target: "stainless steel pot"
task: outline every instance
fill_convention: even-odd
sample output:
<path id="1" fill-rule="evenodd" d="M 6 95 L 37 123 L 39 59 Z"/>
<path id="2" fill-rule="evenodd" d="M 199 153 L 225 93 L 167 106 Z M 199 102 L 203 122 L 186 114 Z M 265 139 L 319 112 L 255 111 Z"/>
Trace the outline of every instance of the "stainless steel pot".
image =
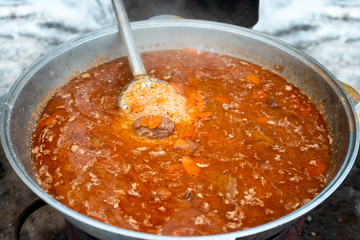
<path id="1" fill-rule="evenodd" d="M 142 52 L 165 49 L 173 49 L 192 48 L 225 54 L 241 58 L 262 66 L 275 72 L 284 77 L 297 86 L 311 98 L 323 114 L 330 128 L 333 141 L 334 154 L 330 177 L 326 187 L 318 196 L 301 208 L 277 220 L 253 228 L 226 234 L 200 237 L 190 237 L 186 239 L 265 239 L 282 230 L 325 200 L 344 180 L 351 168 L 355 160 L 359 146 L 359 130 L 358 121 L 353 106 L 356 102 L 357 93 L 353 93 L 353 104 L 335 79 L 329 72 L 312 58 L 281 41 L 269 36 L 244 28 L 214 22 L 187 20 L 152 20 L 132 23 L 137 44 Z M 78 213 L 65 206 L 47 194 L 37 183 L 34 176 L 30 155 L 30 140 L 34 126 L 30 122 L 35 123 L 46 98 L 59 85 L 63 85 L 65 79 L 75 72 L 85 70 L 90 63 L 99 57 L 117 58 L 123 56 L 125 52 L 119 45 L 121 39 L 118 33 L 117 26 L 111 26 L 79 37 L 60 46 L 35 63 L 19 77 L 7 95 L 1 97 L 2 108 L 1 139 L 5 153 L 13 168 L 25 184 L 36 194 L 55 209 L 69 221 L 81 229 L 97 238 L 106 239 L 184 239 L 179 237 L 160 236 L 130 231 L 105 224 L 92 219 Z"/>

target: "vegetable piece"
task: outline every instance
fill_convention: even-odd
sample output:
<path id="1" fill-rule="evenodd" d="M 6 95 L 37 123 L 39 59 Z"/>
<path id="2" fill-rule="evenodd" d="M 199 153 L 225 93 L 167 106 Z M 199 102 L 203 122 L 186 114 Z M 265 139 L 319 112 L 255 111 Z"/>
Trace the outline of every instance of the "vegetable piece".
<path id="1" fill-rule="evenodd" d="M 269 121 L 273 121 L 273 119 L 268 117 L 260 117 L 256 119 L 258 120 L 257 121 L 260 123 L 267 123 Z"/>
<path id="2" fill-rule="evenodd" d="M 182 139 L 177 139 L 174 144 L 173 147 L 176 149 L 187 149 L 191 148 L 191 144 L 186 140 Z"/>
<path id="3" fill-rule="evenodd" d="M 149 129 L 153 129 L 157 127 L 158 127 L 162 120 L 162 117 L 160 115 L 156 115 L 152 117 L 148 120 L 148 125 Z"/>
<path id="4" fill-rule="evenodd" d="M 194 115 L 196 115 L 196 117 L 201 118 L 207 118 L 212 116 L 213 114 L 213 112 L 198 112 Z"/>
<path id="5" fill-rule="evenodd" d="M 143 120 L 141 121 L 140 126 L 145 126 L 145 127 L 149 125 L 148 119 L 149 121 L 148 116 L 144 116 Z"/>
<path id="6" fill-rule="evenodd" d="M 131 106 L 132 111 L 135 113 L 142 112 L 144 110 L 144 106 L 133 103 Z"/>
<path id="7" fill-rule="evenodd" d="M 261 84 L 261 80 L 259 76 L 253 73 L 250 74 L 246 77 L 249 81 L 255 85 L 257 85 Z"/>
<path id="8" fill-rule="evenodd" d="M 186 156 L 181 159 L 181 162 L 184 169 L 189 175 L 197 177 L 200 173 L 200 168 L 197 166 L 195 161 L 189 157 Z"/>
<path id="9" fill-rule="evenodd" d="M 230 99 L 226 97 L 218 96 L 219 97 L 214 97 L 215 100 L 221 103 L 228 103 L 226 104 L 230 103 Z"/>
<path id="10" fill-rule="evenodd" d="M 160 104 L 158 103 L 164 103 L 165 101 L 165 99 L 160 97 L 161 98 L 157 98 L 156 101 L 156 103 Z"/>
<path id="11" fill-rule="evenodd" d="M 246 138 L 245 137 L 246 141 L 251 141 L 260 142 L 265 146 L 270 146 L 274 144 L 274 140 L 271 138 L 267 136 L 260 130 L 253 127 L 249 127 L 247 130 L 251 133 L 251 137 L 250 138 Z"/>
<path id="12" fill-rule="evenodd" d="M 80 76 L 83 78 L 89 78 L 90 76 L 90 74 L 89 73 L 85 73 Z"/>
<path id="13" fill-rule="evenodd" d="M 326 169 L 324 163 L 321 162 L 317 160 L 312 160 L 306 165 L 306 169 L 307 169 L 310 175 L 314 176 L 318 176 L 322 175 L 325 171 Z"/>
<path id="14" fill-rule="evenodd" d="M 235 198 L 238 193 L 237 189 L 237 185 L 238 185 L 236 177 L 230 174 L 231 173 L 223 174 L 215 173 L 214 186 L 216 190 L 216 191 L 225 192 L 233 199 L 235 199 Z"/>
<path id="15" fill-rule="evenodd" d="M 201 55 L 201 51 L 197 49 L 190 48 L 186 48 L 182 50 L 182 54 L 188 56 L 197 56 Z"/>
<path id="16" fill-rule="evenodd" d="M 207 167 L 210 165 L 206 163 L 205 162 L 203 158 L 196 157 L 198 158 L 192 158 L 192 159 L 198 167 L 203 168 Z"/>
<path id="17" fill-rule="evenodd" d="M 171 199 L 172 197 L 172 193 L 168 188 L 164 187 L 159 187 L 153 191 L 152 192 L 153 196 L 157 198 L 162 201 L 166 201 Z"/>

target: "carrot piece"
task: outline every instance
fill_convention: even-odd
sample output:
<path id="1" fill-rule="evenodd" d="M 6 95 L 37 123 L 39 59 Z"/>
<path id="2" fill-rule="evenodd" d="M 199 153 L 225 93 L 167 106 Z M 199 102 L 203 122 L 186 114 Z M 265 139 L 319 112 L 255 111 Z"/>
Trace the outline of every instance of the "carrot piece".
<path id="1" fill-rule="evenodd" d="M 258 120 L 257 121 L 260 123 L 268 123 L 266 122 L 270 121 L 274 119 L 267 117 L 260 117 L 256 119 Z"/>
<path id="2" fill-rule="evenodd" d="M 45 120 L 45 125 L 48 126 L 52 124 L 52 123 L 56 121 L 56 117 L 50 116 L 48 116 L 50 117 Z"/>
<path id="3" fill-rule="evenodd" d="M 201 51 L 196 49 L 190 48 L 186 48 L 182 50 L 182 54 L 188 56 L 197 56 L 201 55 Z"/>
<path id="4" fill-rule="evenodd" d="M 230 99 L 226 97 L 218 96 L 219 97 L 214 97 L 215 100 L 221 103 L 228 103 L 226 104 L 230 103 Z"/>
<path id="5" fill-rule="evenodd" d="M 195 129 L 189 129 L 191 130 L 184 131 L 184 133 L 179 137 L 183 139 L 188 138 L 194 137 L 195 133 Z"/>
<path id="6" fill-rule="evenodd" d="M 181 159 L 181 162 L 184 169 L 189 175 L 194 176 L 199 176 L 200 172 L 200 168 L 197 166 L 195 161 L 189 157 L 186 156 Z"/>
<path id="7" fill-rule="evenodd" d="M 248 75 L 247 78 L 249 81 L 256 85 L 257 85 L 261 84 L 261 80 L 259 76 L 253 73 L 252 73 Z"/>
<path id="8" fill-rule="evenodd" d="M 326 170 L 325 165 L 325 164 L 317 160 L 312 160 L 306 165 L 306 169 L 307 169 L 310 175 L 314 176 L 318 176 L 322 175 L 325 171 Z"/>
<path id="9" fill-rule="evenodd" d="M 144 110 L 144 106 L 133 103 L 131 106 L 132 111 L 136 113 L 141 112 Z"/>
<path id="10" fill-rule="evenodd" d="M 207 118 L 212 116 L 213 114 L 213 112 L 199 112 L 195 113 L 196 117 L 201 118 Z"/>
<path id="11" fill-rule="evenodd" d="M 148 120 L 148 126 L 150 129 L 154 129 L 154 128 L 158 127 L 162 120 L 162 117 L 160 115 L 156 115 L 152 117 Z"/>
<path id="12" fill-rule="evenodd" d="M 140 126 L 145 126 L 145 127 L 149 125 L 148 119 L 149 121 L 148 116 L 144 116 L 143 120 L 141 121 Z"/>
<path id="13" fill-rule="evenodd" d="M 164 103 L 165 101 L 165 99 L 160 97 L 161 98 L 157 98 L 156 101 L 156 103 Z"/>
<path id="14" fill-rule="evenodd" d="M 174 144 L 173 147 L 176 149 L 189 149 L 191 146 L 191 144 L 187 141 L 183 139 L 177 139 Z"/>

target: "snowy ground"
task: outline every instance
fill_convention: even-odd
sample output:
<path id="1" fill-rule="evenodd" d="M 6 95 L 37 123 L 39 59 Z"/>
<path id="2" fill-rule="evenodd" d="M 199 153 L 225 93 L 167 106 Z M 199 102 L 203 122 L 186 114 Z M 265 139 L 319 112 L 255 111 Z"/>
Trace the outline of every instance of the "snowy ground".
<path id="1" fill-rule="evenodd" d="M 261 4 L 260 20 L 254 29 L 260 31 L 276 36 L 302 50 L 314 58 L 334 74 L 336 78 L 351 85 L 360 93 L 360 0 L 271 0 L 263 0 Z M 357 110 L 359 117 L 360 109 L 358 105 Z"/>
<path id="2" fill-rule="evenodd" d="M 27 67 L 39 57 L 52 49 L 62 43 L 86 32 L 110 25 L 115 23 L 109 4 L 103 5 L 105 1 L 89 0 L 58 0 L 54 1 L 40 0 L 0 0 L 0 74 L 1 78 L 0 83 L 0 94 L 6 92 L 16 79 L 23 71 Z"/>

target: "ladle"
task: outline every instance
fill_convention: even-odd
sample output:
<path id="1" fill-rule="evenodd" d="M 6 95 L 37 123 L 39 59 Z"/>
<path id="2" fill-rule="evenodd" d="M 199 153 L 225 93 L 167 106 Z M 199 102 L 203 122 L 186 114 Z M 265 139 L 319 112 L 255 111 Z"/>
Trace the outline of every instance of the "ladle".
<path id="1" fill-rule="evenodd" d="M 124 5 L 122 0 L 112 0 L 113 7 L 115 12 L 118 23 L 119 30 L 125 45 L 128 56 L 128 58 L 134 78 L 134 79 L 127 84 L 122 90 L 120 94 L 118 104 L 120 108 L 125 109 L 131 108 L 125 104 L 125 93 L 132 90 L 135 84 L 140 82 L 142 88 L 148 87 L 158 83 L 165 84 L 168 88 L 172 86 L 156 78 L 150 77 L 147 73 L 142 61 L 141 57 L 137 48 L 135 42 L 131 28 Z"/>

